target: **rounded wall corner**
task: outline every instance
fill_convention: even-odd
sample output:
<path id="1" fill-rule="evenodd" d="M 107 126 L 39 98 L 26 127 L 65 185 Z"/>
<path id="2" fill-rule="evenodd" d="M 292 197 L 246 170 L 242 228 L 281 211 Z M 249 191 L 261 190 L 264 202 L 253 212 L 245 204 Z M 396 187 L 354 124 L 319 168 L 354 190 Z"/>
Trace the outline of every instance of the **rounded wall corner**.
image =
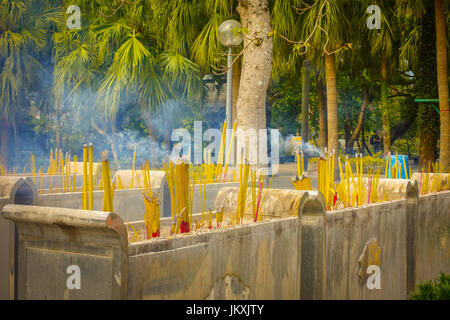
<path id="1" fill-rule="evenodd" d="M 418 182 L 415 180 L 409 180 L 406 187 L 405 198 L 410 199 L 414 199 L 419 197 L 419 191 Z"/>
<path id="2" fill-rule="evenodd" d="M 301 203 L 299 209 L 299 218 L 304 215 L 325 215 L 326 210 L 325 201 L 323 196 L 322 193 L 317 191 L 317 192 L 306 192 L 302 198 Z"/>
<path id="3" fill-rule="evenodd" d="M 36 205 L 38 204 L 39 196 L 39 192 L 32 178 L 31 177 L 27 177 L 24 181 L 31 189 L 32 193 L 32 201 L 31 205 Z"/>
<path id="4" fill-rule="evenodd" d="M 2 176 L 4 177 L 0 177 L 0 197 L 9 199 L 9 203 L 15 203 L 15 200 L 17 192 L 24 183 L 25 185 L 25 180 L 21 177 L 16 177 Z"/>

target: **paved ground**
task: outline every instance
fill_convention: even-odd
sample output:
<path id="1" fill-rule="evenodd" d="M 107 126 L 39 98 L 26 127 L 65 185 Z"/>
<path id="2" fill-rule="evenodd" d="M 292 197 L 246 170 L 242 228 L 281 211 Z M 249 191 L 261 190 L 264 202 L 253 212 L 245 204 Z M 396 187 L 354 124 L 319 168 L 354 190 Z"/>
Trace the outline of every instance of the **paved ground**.
<path id="1" fill-rule="evenodd" d="M 290 180 L 294 176 L 297 174 L 297 163 L 284 163 L 279 165 L 278 173 L 274 177 L 270 188 L 285 189 L 295 189 Z M 308 173 L 310 179 L 311 177 L 313 189 L 317 189 L 318 182 L 317 177 L 317 171 L 309 172 Z"/>

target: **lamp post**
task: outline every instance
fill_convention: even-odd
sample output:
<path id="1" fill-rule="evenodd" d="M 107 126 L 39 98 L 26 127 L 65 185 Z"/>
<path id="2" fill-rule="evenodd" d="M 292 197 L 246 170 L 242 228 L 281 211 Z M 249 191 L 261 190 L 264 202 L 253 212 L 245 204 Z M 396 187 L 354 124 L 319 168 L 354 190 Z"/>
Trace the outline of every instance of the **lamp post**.
<path id="1" fill-rule="evenodd" d="M 239 45 L 243 40 L 242 34 L 240 32 L 236 32 L 236 30 L 241 28 L 241 24 L 237 21 L 233 20 L 227 20 L 222 22 L 217 31 L 219 40 L 224 46 L 228 48 L 227 76 L 227 83 L 226 106 L 226 111 L 227 129 L 232 129 L 232 59 L 232 48 Z M 227 141 L 227 151 L 230 142 L 228 136 Z"/>

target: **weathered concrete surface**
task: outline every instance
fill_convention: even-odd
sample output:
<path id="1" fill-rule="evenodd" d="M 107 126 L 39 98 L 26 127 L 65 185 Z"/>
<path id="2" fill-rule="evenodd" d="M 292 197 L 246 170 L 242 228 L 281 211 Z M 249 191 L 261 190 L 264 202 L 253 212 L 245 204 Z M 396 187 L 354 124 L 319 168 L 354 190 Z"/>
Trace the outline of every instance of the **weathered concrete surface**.
<path id="1" fill-rule="evenodd" d="M 135 170 L 133 175 L 133 170 L 118 170 L 114 175 L 112 181 L 117 187 L 119 184 L 119 178 L 123 184 L 125 188 L 130 188 L 131 182 L 132 184 L 131 188 L 139 188 L 139 186 L 144 187 L 144 180 L 142 170 Z M 162 184 L 166 183 L 165 176 L 165 171 L 159 170 L 150 170 L 150 183 L 152 188 L 159 188 Z"/>
<path id="2" fill-rule="evenodd" d="M 441 184 L 441 188 L 446 185 L 447 185 L 450 178 L 450 174 L 449 174 L 442 173 L 438 175 L 442 178 Z M 417 181 L 420 185 L 421 177 L 421 173 L 414 173 L 413 175 L 412 173 L 411 179 Z M 429 175 L 430 185 L 432 180 L 435 175 L 434 173 L 430 173 L 429 172 L 428 177 Z M 423 180 L 425 175 L 422 175 L 422 182 Z"/>
<path id="3" fill-rule="evenodd" d="M 396 200 L 391 202 L 366 206 L 354 209 L 325 213 L 325 229 L 324 233 L 325 243 L 325 289 L 323 293 L 323 299 L 406 299 L 407 264 L 406 259 L 407 252 L 406 243 L 406 204 L 404 200 Z M 359 262 L 361 255 L 368 255 L 367 259 L 372 260 L 368 265 L 378 265 L 381 271 L 381 289 L 369 289 L 367 285 L 367 268 L 362 268 Z M 372 238 L 381 249 L 366 253 L 364 252 L 367 244 Z M 379 259 L 375 258 L 379 255 Z"/>
<path id="4" fill-rule="evenodd" d="M 7 198 L 0 198 L 0 300 L 10 299 L 10 263 L 9 259 L 10 241 L 10 229 L 13 224 L 9 221 L 4 219 L 1 213 L 3 207 L 11 202 L 10 201 L 9 197 Z"/>
<path id="5" fill-rule="evenodd" d="M 127 259 L 127 280 L 121 276 L 122 282 L 127 281 L 127 290 L 120 298 L 139 299 L 202 299 L 206 298 L 229 299 L 406 299 L 410 291 L 417 283 L 436 278 L 440 271 L 450 273 L 450 265 L 448 241 L 450 221 L 450 192 L 444 192 L 418 197 L 417 188 L 405 186 L 402 199 L 332 212 L 325 212 L 322 197 L 319 193 L 291 190 L 281 190 L 288 193 L 275 192 L 272 205 L 273 216 L 299 215 L 258 223 L 176 236 L 170 239 L 160 238 L 129 244 L 126 251 Z M 60 272 L 74 252 L 89 259 L 75 257 L 91 277 L 98 277 L 96 291 L 108 296 L 107 286 L 112 285 L 107 272 L 96 273 L 97 269 L 106 270 L 109 262 L 99 259 L 89 250 L 105 240 L 97 231 L 84 224 L 79 225 L 67 217 L 74 216 L 79 220 L 78 214 L 80 210 L 64 211 L 64 219 L 46 220 L 44 210 L 65 210 L 56 208 L 40 208 L 36 217 L 23 214 L 19 222 L 27 226 L 20 231 L 28 239 L 24 244 L 31 244 L 39 250 L 30 249 L 25 259 L 36 261 L 36 265 L 46 266 L 56 275 L 54 279 L 44 278 L 46 283 L 58 283 L 69 276 Z M 381 289 L 369 289 L 367 285 L 369 278 L 368 267 L 376 265 L 380 268 Z M 44 281 L 26 283 L 28 293 L 34 294 L 32 288 L 45 286 Z M 39 249 L 59 246 L 58 254 L 44 254 Z M 218 193 L 233 195 L 237 188 L 225 188 Z M 20 270 L 21 274 L 32 274 L 33 270 Z M 97 212 L 81 211 L 85 214 L 97 216 Z M 161 226 L 170 223 L 170 219 L 163 219 Z M 96 270 L 89 269 L 91 265 L 98 265 Z M 216 210 L 224 201 L 217 201 Z M 233 200 L 231 196 L 229 207 L 233 207 Z M 46 289 L 42 292 L 49 292 L 54 289 Z"/>
<path id="6" fill-rule="evenodd" d="M 52 175 L 54 176 L 43 175 L 41 178 L 37 174 L 35 178 L 31 175 L 20 175 L 24 179 L 29 178 L 35 185 L 39 191 L 41 187 L 41 179 L 42 177 L 42 188 L 44 193 L 48 193 L 50 190 L 50 182 L 52 187 L 51 191 L 54 192 L 58 189 L 62 189 L 63 185 L 62 180 L 62 175 Z M 82 187 L 83 183 L 83 175 L 77 174 L 75 177 L 75 185 L 77 189 Z M 73 179 L 75 175 L 71 174 L 71 191 L 73 186 Z M 101 176 L 97 176 L 97 179 L 93 182 L 97 185 Z M 66 176 L 65 179 L 66 181 Z"/>
<path id="7" fill-rule="evenodd" d="M 83 162 L 70 162 L 70 168 L 71 174 L 81 174 L 82 177 L 83 175 Z M 96 175 L 99 177 L 101 177 L 101 162 L 93 162 L 93 173 L 94 177 Z M 65 169 L 67 170 L 67 162 L 65 165 Z M 89 170 L 89 162 L 88 164 L 88 172 Z"/>
<path id="8" fill-rule="evenodd" d="M 143 197 L 139 188 L 135 189 L 127 189 L 115 190 L 113 200 L 114 211 L 118 213 L 124 221 L 129 222 L 143 219 L 145 207 Z M 75 192 L 76 193 L 40 194 L 37 202 L 39 206 L 57 207 L 64 208 L 81 209 L 82 192 Z M 170 194 L 167 185 L 164 180 L 163 193 L 159 187 L 152 187 L 152 191 L 157 197 L 160 204 L 160 217 L 171 217 L 171 209 Z M 214 203 L 217 193 L 225 186 L 236 186 L 238 183 L 219 183 L 215 184 L 206 184 L 206 211 L 210 208 L 214 210 Z M 102 210 L 104 193 L 101 191 L 93 191 L 94 198 L 93 205 L 93 210 Z M 200 201 L 200 191 L 198 186 L 195 186 L 194 193 L 193 212 L 201 212 Z"/>
<path id="9" fill-rule="evenodd" d="M 14 278 L 17 271 L 17 262 L 15 258 L 17 251 L 16 239 L 17 237 L 16 231 L 13 223 L 3 218 L 3 215 L 0 214 L 0 299 L 14 299 L 15 293 L 15 285 Z M 32 205 L 36 203 L 38 195 L 37 191 L 29 177 L 24 179 L 20 177 L 0 176 L 0 213 L 5 205 L 12 203 Z"/>
<path id="10" fill-rule="evenodd" d="M 385 201 L 395 200 L 399 199 L 403 199 L 408 196 L 416 194 L 418 191 L 418 185 L 415 180 L 403 179 L 388 179 L 380 178 L 378 184 L 377 193 L 380 200 Z M 370 181 L 369 178 L 363 178 L 364 187 L 368 190 Z M 353 192 L 353 186 L 351 183 L 351 192 Z"/>
<path id="11" fill-rule="evenodd" d="M 311 191 L 278 189 L 269 189 L 266 200 L 263 205 L 260 211 L 263 218 L 278 218 L 298 215 L 309 196 L 321 197 L 323 196 L 319 193 Z M 215 202 L 215 210 L 219 211 L 223 206 L 224 210 L 224 215 L 229 215 L 235 212 L 237 207 L 237 201 L 238 187 L 226 187 L 221 189 L 217 195 Z M 251 194 L 247 197 L 246 206 L 247 209 L 245 213 L 246 216 L 252 216 Z M 267 189 L 264 189 L 262 195 L 266 196 Z"/>
<path id="12" fill-rule="evenodd" d="M 300 244 L 301 237 L 300 220 L 297 216 L 279 220 L 248 225 L 244 225 L 169 239 L 153 240 L 129 245 L 128 299 L 300 299 L 300 267 L 301 263 Z"/>
<path id="13" fill-rule="evenodd" d="M 115 190 L 113 201 L 114 211 L 118 213 L 124 221 L 134 221 L 143 219 L 145 210 L 143 197 L 139 189 L 124 189 L 122 190 Z M 73 193 L 45 194 L 39 196 L 39 200 L 38 202 L 39 206 L 77 209 L 81 209 L 82 196 L 82 192 L 77 192 Z M 93 204 L 93 209 L 95 210 L 102 211 L 103 206 L 104 191 L 94 191 L 93 194 L 94 199 Z M 159 195 L 159 189 L 155 188 L 154 191 L 158 197 Z"/>
<path id="14" fill-rule="evenodd" d="M 56 208 L 14 205 L 8 205 L 3 208 L 5 218 L 14 221 L 17 227 L 19 235 L 19 246 L 18 299 L 126 299 L 127 249 L 126 232 L 122 221 L 118 215 L 113 213 Z M 78 266 L 81 286 L 79 289 L 69 288 L 71 274 L 69 266 Z"/>
<path id="15" fill-rule="evenodd" d="M 404 199 L 369 205 L 357 208 L 323 213 L 319 215 L 302 214 L 302 282 L 301 299 L 407 299 L 418 283 L 438 278 L 440 271 L 450 273 L 450 250 L 448 244 L 450 231 L 450 192 L 444 192 L 431 195 L 418 197 L 417 188 L 413 187 L 409 192 L 405 192 Z M 381 289 L 369 289 L 367 284 L 369 276 L 367 270 L 369 265 L 377 265 L 380 269 Z"/>
<path id="16" fill-rule="evenodd" d="M 450 273 L 450 191 L 420 196 L 418 200 L 417 229 L 415 252 L 416 263 L 415 268 L 415 284 L 439 278 L 439 272 L 442 271 L 448 274 Z"/>

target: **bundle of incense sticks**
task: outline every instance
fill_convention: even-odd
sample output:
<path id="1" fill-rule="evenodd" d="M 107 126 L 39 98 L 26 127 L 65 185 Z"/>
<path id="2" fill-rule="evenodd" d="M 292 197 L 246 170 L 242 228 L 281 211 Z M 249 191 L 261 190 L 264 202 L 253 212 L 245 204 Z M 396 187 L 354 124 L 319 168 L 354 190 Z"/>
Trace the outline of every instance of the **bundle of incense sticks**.
<path id="1" fill-rule="evenodd" d="M 205 221 L 206 217 L 205 218 L 206 204 L 206 181 L 207 181 L 205 177 L 206 177 L 206 173 L 203 173 L 205 175 L 202 179 L 201 177 L 198 181 L 199 192 L 200 198 L 200 202 L 201 218 L 200 222 Z M 193 180 L 193 183 L 195 183 L 195 177 Z M 201 176 L 201 175 L 202 173 L 200 173 L 200 176 Z M 199 224 L 202 225 L 202 223 Z"/>
<path id="2" fill-rule="evenodd" d="M 229 141 L 229 143 L 227 155 L 224 172 L 223 174 L 222 181 L 225 181 L 230 159 L 230 155 L 231 155 L 234 138 L 234 136 L 237 124 L 237 121 L 235 121 L 233 125 L 233 127 L 231 135 Z"/>
<path id="3" fill-rule="evenodd" d="M 223 126 L 221 140 L 220 147 L 217 164 L 215 172 L 215 181 L 219 180 L 221 175 L 224 161 L 224 157 L 226 142 L 226 134 L 227 122 L 225 119 Z"/>
<path id="4" fill-rule="evenodd" d="M 34 183 L 36 184 L 36 168 L 35 157 L 33 153 L 31 153 L 30 158 L 30 170 L 32 174 L 34 179 Z"/>
<path id="5" fill-rule="evenodd" d="M 126 229 L 127 237 L 129 237 L 129 227 L 130 225 L 133 232 L 132 236 L 130 240 L 132 242 L 140 241 L 142 240 L 139 233 L 131 223 L 126 223 Z"/>
<path id="6" fill-rule="evenodd" d="M 83 146 L 83 177 L 82 198 L 82 209 L 87 210 L 88 210 L 88 182 L 88 155 L 87 146 L 85 143 Z"/>
<path id="7" fill-rule="evenodd" d="M 252 206 L 253 222 L 262 221 L 262 216 L 261 212 L 264 204 L 267 199 L 269 193 L 269 189 L 273 178 L 273 175 L 269 182 L 268 186 L 264 195 L 263 194 L 263 186 L 265 182 L 265 176 L 261 172 L 257 173 L 255 170 L 250 173 L 251 177 L 251 188 L 252 202 Z M 256 178 L 258 175 L 258 179 Z"/>
<path id="8" fill-rule="evenodd" d="M 335 151 L 329 157 L 327 151 L 325 159 L 319 158 L 318 163 L 318 187 L 319 191 L 323 194 L 326 205 L 329 211 L 331 208 L 334 194 L 337 192 L 333 189 L 334 183 L 334 167 Z"/>
<path id="9" fill-rule="evenodd" d="M 352 168 L 346 159 L 345 166 L 345 174 L 340 161 L 338 161 L 341 179 L 340 183 L 335 184 L 335 194 L 331 205 L 331 209 L 336 209 L 340 205 L 345 208 L 377 202 L 379 201 L 378 188 L 381 172 L 379 168 L 371 168 L 367 169 L 368 181 L 366 185 L 363 179 L 363 174 L 364 170 L 361 155 L 359 160 L 355 161 L 356 165 L 356 177 L 353 176 Z M 339 200 L 338 204 L 335 203 Z"/>
<path id="10" fill-rule="evenodd" d="M 183 233 L 190 232 L 192 220 L 192 210 L 193 188 L 190 183 L 190 178 L 189 163 L 180 160 L 175 165 L 172 161 L 164 165 L 166 173 L 166 178 L 168 183 L 171 196 L 171 202 L 173 210 L 172 213 L 173 225 L 172 223 L 171 233 Z"/>
<path id="11" fill-rule="evenodd" d="M 248 193 L 249 177 L 250 166 L 248 163 L 242 164 L 242 161 L 240 165 L 239 180 L 239 185 L 237 195 L 237 206 L 236 211 L 232 217 L 232 224 L 241 224 L 246 210 L 246 204 Z"/>
<path id="12" fill-rule="evenodd" d="M 216 228 L 220 228 L 221 225 L 223 221 L 223 217 L 224 209 L 223 207 L 218 211 L 216 213 Z"/>
<path id="13" fill-rule="evenodd" d="M 75 192 L 76 190 L 76 180 L 77 170 L 77 166 L 75 166 L 73 176 L 73 183 L 72 192 Z M 78 159 L 76 154 L 75 156 L 74 154 L 74 162 L 76 163 Z"/>
<path id="14" fill-rule="evenodd" d="M 161 236 L 160 235 L 160 218 L 159 205 L 158 201 L 156 197 L 152 192 L 151 187 L 151 182 L 149 162 L 146 160 L 146 165 L 142 167 L 143 182 L 144 184 L 143 189 L 141 186 L 138 179 L 139 186 L 142 194 L 143 194 L 145 207 L 144 220 L 146 228 L 147 239 Z"/>
<path id="15" fill-rule="evenodd" d="M 390 151 L 387 155 L 386 159 L 385 174 L 385 178 L 390 178 L 391 176 L 391 155 Z"/>
<path id="16" fill-rule="evenodd" d="M 312 183 L 311 179 L 308 178 L 303 176 L 304 169 L 303 158 L 303 154 L 302 152 L 298 152 L 297 154 L 296 152 L 297 170 L 297 176 L 294 177 L 291 181 L 294 186 L 296 190 L 312 190 Z"/>
<path id="17" fill-rule="evenodd" d="M 421 175 L 419 183 L 419 194 L 423 195 L 434 192 L 439 192 L 447 190 L 450 190 L 450 177 L 447 177 L 446 182 L 444 179 L 444 173 L 448 172 L 440 162 L 433 163 L 429 162 L 428 164 L 428 168 L 426 172 L 421 168 Z"/>
<path id="18" fill-rule="evenodd" d="M 113 193 L 114 187 L 111 183 L 109 168 L 108 153 L 106 149 L 104 152 L 101 152 L 102 168 L 102 177 L 104 189 L 103 211 L 109 212 L 113 212 Z"/>

